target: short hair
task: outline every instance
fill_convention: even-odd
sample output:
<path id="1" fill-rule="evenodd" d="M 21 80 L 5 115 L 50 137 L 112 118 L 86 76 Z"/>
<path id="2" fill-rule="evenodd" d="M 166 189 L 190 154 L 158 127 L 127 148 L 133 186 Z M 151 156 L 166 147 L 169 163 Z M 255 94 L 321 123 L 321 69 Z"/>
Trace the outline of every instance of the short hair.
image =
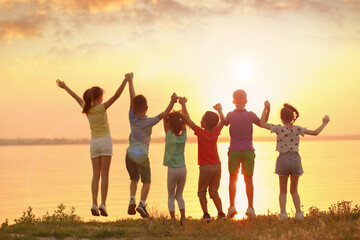
<path id="1" fill-rule="evenodd" d="M 135 111 L 139 111 L 142 112 L 147 110 L 147 99 L 142 95 L 138 95 L 133 98 L 133 106 Z"/>
<path id="2" fill-rule="evenodd" d="M 216 113 L 211 111 L 208 111 L 204 114 L 203 119 L 206 123 L 207 127 L 212 129 L 212 128 L 216 127 L 219 121 L 219 117 Z"/>
<path id="3" fill-rule="evenodd" d="M 241 89 L 237 89 L 239 90 L 234 91 L 233 96 L 233 101 L 239 103 L 247 103 L 247 95 L 245 91 Z"/>

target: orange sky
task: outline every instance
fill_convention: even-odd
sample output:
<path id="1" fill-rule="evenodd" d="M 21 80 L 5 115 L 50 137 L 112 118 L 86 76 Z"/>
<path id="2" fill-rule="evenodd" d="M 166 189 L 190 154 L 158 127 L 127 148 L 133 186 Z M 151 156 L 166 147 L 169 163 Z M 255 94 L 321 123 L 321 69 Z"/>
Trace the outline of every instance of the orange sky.
<path id="1" fill-rule="evenodd" d="M 80 95 L 91 86 L 98 85 L 105 89 L 105 101 L 113 94 L 123 78 L 124 73 L 134 71 L 135 91 L 148 97 L 149 108 L 148 115 L 154 115 L 164 110 L 172 92 L 187 96 L 189 111 L 194 121 L 199 123 L 202 114 L 218 102 L 223 104 L 225 114 L 233 109 L 231 102 L 232 92 L 240 87 L 248 92 L 248 108 L 260 116 L 265 99 L 273 104 L 269 122 L 279 123 L 279 111 L 283 102 L 289 102 L 299 109 L 300 115 L 297 124 L 310 128 L 316 128 L 325 114 L 329 114 L 332 120 L 322 134 L 327 135 L 360 134 L 359 120 L 360 58 L 360 1 L 321 0 L 231 0 L 225 1 L 119 0 L 0 0 L 0 80 L 2 88 L 0 98 L 2 112 L 0 120 L 0 138 L 64 137 L 69 138 L 90 138 L 90 132 L 87 120 L 74 100 L 56 86 L 55 79 L 59 78 Z M 129 98 L 127 88 L 121 97 L 108 111 L 111 133 L 114 138 L 126 138 L 129 133 L 128 112 Z M 154 128 L 154 136 L 161 136 L 163 128 L 161 124 Z M 268 131 L 255 129 L 255 136 L 269 136 Z M 222 134 L 227 135 L 227 128 Z"/>

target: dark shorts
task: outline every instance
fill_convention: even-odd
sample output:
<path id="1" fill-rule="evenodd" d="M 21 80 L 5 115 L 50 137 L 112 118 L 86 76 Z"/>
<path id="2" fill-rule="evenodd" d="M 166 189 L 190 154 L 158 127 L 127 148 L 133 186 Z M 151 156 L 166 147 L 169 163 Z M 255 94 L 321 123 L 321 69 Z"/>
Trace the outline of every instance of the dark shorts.
<path id="1" fill-rule="evenodd" d="M 151 182 L 151 178 L 150 165 L 148 155 L 143 155 L 135 157 L 134 155 L 128 152 L 126 154 L 126 167 L 130 177 L 130 180 L 135 181 L 139 181 L 140 177 L 141 177 L 141 182 L 145 183 L 149 183 Z"/>
<path id="2" fill-rule="evenodd" d="M 281 153 L 278 157 L 276 162 L 275 173 L 279 175 L 280 176 L 300 176 L 303 174 L 303 170 L 301 160 L 301 158 L 298 152 L 287 152 L 285 153 Z"/>

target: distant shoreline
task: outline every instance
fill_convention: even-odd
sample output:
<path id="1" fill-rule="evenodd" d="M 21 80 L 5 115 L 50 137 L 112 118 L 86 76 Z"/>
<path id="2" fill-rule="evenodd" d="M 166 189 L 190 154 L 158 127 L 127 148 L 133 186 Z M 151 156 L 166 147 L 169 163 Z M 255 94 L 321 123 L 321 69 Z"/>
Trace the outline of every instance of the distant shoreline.
<path id="1" fill-rule="evenodd" d="M 77 139 L 57 138 L 53 139 L 43 138 L 26 139 L 20 138 L 12 139 L 0 138 L 0 146 L 33 145 L 74 145 L 89 144 L 91 139 L 80 138 L 82 139 Z M 343 136 L 319 136 L 315 137 L 309 136 L 302 138 L 302 141 L 333 141 L 356 140 L 360 140 L 360 135 L 347 135 Z M 253 142 L 267 142 L 276 140 L 276 135 L 272 136 L 254 137 Z M 113 144 L 128 144 L 128 139 L 113 139 Z M 164 143 L 164 137 L 159 137 L 157 138 L 152 138 L 151 143 Z M 218 142 L 229 142 L 230 138 L 228 137 L 220 137 Z M 196 137 L 189 137 L 187 141 L 191 143 L 197 141 Z"/>

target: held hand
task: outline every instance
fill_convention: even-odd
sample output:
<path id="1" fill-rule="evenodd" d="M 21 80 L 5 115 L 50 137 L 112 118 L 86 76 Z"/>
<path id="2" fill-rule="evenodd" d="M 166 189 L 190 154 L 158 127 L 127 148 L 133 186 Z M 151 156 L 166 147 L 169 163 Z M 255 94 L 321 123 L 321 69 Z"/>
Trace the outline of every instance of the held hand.
<path id="1" fill-rule="evenodd" d="M 64 81 L 60 81 L 58 78 L 56 81 L 57 86 L 64 89 L 66 86 L 65 82 Z"/>
<path id="2" fill-rule="evenodd" d="M 129 81 L 129 82 L 133 80 L 133 72 L 125 74 L 125 80 Z"/>
<path id="3" fill-rule="evenodd" d="M 187 98 L 185 97 L 179 97 L 179 102 L 182 106 L 183 105 L 187 102 Z"/>
<path id="4" fill-rule="evenodd" d="M 219 103 L 215 105 L 214 104 L 213 108 L 218 111 L 222 111 L 222 107 L 220 103 Z"/>
<path id="5" fill-rule="evenodd" d="M 174 103 L 176 103 L 178 99 L 178 97 L 176 93 L 173 93 L 171 97 L 171 101 Z"/>
<path id="6" fill-rule="evenodd" d="M 269 101 L 265 101 L 264 104 L 264 108 L 268 110 L 270 109 L 270 105 Z"/>
<path id="7" fill-rule="evenodd" d="M 329 116 L 327 115 L 325 115 L 322 120 L 323 124 L 327 124 L 330 120 Z"/>

